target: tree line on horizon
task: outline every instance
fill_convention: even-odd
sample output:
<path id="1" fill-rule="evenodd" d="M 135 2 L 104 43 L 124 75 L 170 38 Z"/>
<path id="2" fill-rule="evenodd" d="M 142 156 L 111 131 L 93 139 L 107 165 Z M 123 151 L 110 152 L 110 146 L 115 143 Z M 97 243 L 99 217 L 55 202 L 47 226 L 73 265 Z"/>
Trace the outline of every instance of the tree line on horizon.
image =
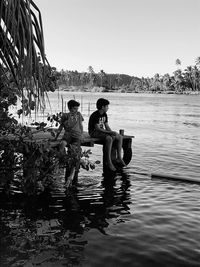
<path id="1" fill-rule="evenodd" d="M 147 77 L 137 78 L 139 77 L 132 76 L 125 74 L 107 74 L 104 70 L 100 70 L 100 72 L 96 73 L 91 65 L 89 66 L 87 72 L 82 72 L 66 70 L 62 69 L 59 73 L 58 85 L 66 88 L 72 86 L 81 87 L 86 89 L 90 89 L 96 86 L 99 87 L 103 87 L 103 91 L 114 91 L 120 90 L 126 92 L 169 92 L 173 93 L 196 92 L 200 92 L 200 57 L 196 58 L 194 66 L 189 66 L 183 70 L 181 68 L 181 63 L 180 59 L 176 59 L 177 69 L 173 73 L 173 75 L 168 74 L 161 75 L 157 73 L 151 78 Z"/>

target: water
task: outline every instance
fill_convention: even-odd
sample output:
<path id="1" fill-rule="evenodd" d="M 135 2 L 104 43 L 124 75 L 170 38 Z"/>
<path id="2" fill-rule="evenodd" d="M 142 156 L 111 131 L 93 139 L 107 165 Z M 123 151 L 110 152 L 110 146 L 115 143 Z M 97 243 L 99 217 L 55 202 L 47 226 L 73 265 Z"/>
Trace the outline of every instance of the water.
<path id="1" fill-rule="evenodd" d="M 87 129 L 88 116 L 95 108 L 95 101 L 102 96 L 110 100 L 110 107 L 108 112 L 110 125 L 113 130 L 124 129 L 126 134 L 135 136 L 132 147 L 133 151 L 133 157 L 130 163 L 122 172 L 118 172 L 116 176 L 109 179 L 102 176 L 102 164 L 98 165 L 94 171 L 81 170 L 79 174 L 79 183 L 77 187 L 66 194 L 63 188 L 63 174 L 58 175 L 58 186 L 50 199 L 40 201 L 39 205 L 30 209 L 30 204 L 23 200 L 19 206 L 17 202 L 7 201 L 1 205 L 1 253 L 2 257 L 1 266 L 164 266 L 199 266 L 200 252 L 200 235 L 199 231 L 200 211 L 200 184 L 162 179 L 151 179 L 150 174 L 155 173 L 174 175 L 182 177 L 200 178 L 200 104 L 199 106 L 200 96 L 187 95 L 133 94 L 94 93 L 62 92 L 64 102 L 74 97 L 82 103 L 80 110 L 84 116 L 84 129 Z M 102 146 L 95 146 L 92 150 L 91 160 L 102 160 Z M 58 104 L 58 96 L 54 94 L 50 96 L 53 112 L 61 110 L 61 100 Z"/>

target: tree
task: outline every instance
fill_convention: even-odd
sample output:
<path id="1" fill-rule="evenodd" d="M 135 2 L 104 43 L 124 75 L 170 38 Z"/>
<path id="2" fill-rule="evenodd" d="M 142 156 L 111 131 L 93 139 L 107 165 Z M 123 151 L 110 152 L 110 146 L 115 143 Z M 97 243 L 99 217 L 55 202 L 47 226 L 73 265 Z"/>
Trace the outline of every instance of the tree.
<path id="1" fill-rule="evenodd" d="M 156 73 L 153 78 L 152 81 L 152 86 L 154 91 L 158 91 L 161 90 L 160 75 L 157 73 Z"/>
<path id="2" fill-rule="evenodd" d="M 163 78 L 163 82 L 164 90 L 168 90 L 173 88 L 170 88 L 171 84 L 171 79 L 169 74 L 167 73 L 168 74 L 164 74 Z"/>
<path id="3" fill-rule="evenodd" d="M 193 91 L 195 91 L 196 85 L 195 79 L 194 70 L 192 66 L 188 66 L 185 70 L 184 77 L 185 80 L 188 88 L 189 88 Z"/>
<path id="4" fill-rule="evenodd" d="M 181 65 L 181 63 L 180 59 L 176 59 L 175 63 L 177 66 L 177 67 Z"/>
<path id="5" fill-rule="evenodd" d="M 195 61 L 196 65 L 196 66 L 200 68 L 200 57 L 197 57 Z"/>
<path id="6" fill-rule="evenodd" d="M 81 85 L 84 86 L 87 82 L 87 73 L 86 72 L 82 72 L 81 74 L 80 72 L 80 77 Z"/>
<path id="7" fill-rule="evenodd" d="M 99 78 L 100 76 L 101 83 L 100 84 L 102 88 L 103 82 L 104 71 L 103 70 L 99 70 L 101 71 L 98 73 Z"/>
<path id="8" fill-rule="evenodd" d="M 10 81 L 14 82 L 19 94 L 23 97 L 24 91 L 24 87 L 31 100 L 31 96 L 38 98 L 41 105 L 40 100 L 44 100 L 44 95 L 48 90 L 49 84 L 46 80 L 51 80 L 52 76 L 52 71 L 45 55 L 41 12 L 32 0 L 1 0 L 0 7 L 0 67 L 1 79 L 3 82 L 2 87 L 9 87 Z"/>
<path id="9" fill-rule="evenodd" d="M 102 88 L 104 84 L 105 85 L 107 86 L 108 85 L 108 81 L 106 73 L 105 74 L 104 70 L 100 70 L 100 73 L 99 71 L 98 76 L 100 77 L 101 83 L 100 81 L 100 85 Z M 103 85 L 103 81 L 104 79 L 104 83 Z"/>
<path id="10" fill-rule="evenodd" d="M 88 67 L 89 77 L 89 82 L 91 85 L 92 86 L 93 86 L 95 81 L 96 81 L 96 76 L 92 66 L 90 66 Z"/>
<path id="11" fill-rule="evenodd" d="M 182 87 L 184 83 L 184 80 L 182 75 L 182 71 L 179 69 L 173 72 L 174 76 L 174 84 L 173 84 L 177 92 L 181 92 L 182 91 Z"/>
<path id="12" fill-rule="evenodd" d="M 116 79 L 118 88 L 119 90 L 120 83 L 122 80 L 120 73 L 119 75 L 118 73 Z"/>

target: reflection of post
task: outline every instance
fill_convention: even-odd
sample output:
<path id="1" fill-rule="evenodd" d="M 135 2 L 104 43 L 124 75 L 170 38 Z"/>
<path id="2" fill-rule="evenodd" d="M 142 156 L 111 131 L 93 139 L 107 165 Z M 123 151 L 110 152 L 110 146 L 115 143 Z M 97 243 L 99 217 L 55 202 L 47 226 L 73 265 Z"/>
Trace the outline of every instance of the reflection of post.
<path id="1" fill-rule="evenodd" d="M 130 176 L 127 171 L 122 169 L 117 173 L 118 177 L 117 181 L 116 178 L 115 180 L 116 174 L 112 176 L 111 174 L 105 175 L 104 176 L 102 183 L 102 188 L 104 188 L 102 196 L 103 204 L 104 207 L 106 211 L 105 215 L 107 219 L 108 217 L 109 219 L 109 212 L 114 213 L 116 214 L 115 219 L 119 216 L 120 216 L 118 209 L 110 209 L 113 205 L 119 207 L 123 213 L 130 214 L 130 210 L 129 206 L 132 202 L 130 192 L 128 189 L 131 185 L 130 180 Z M 116 184 L 116 180 L 117 182 L 117 187 Z M 109 209 L 106 208 L 109 207 Z"/>

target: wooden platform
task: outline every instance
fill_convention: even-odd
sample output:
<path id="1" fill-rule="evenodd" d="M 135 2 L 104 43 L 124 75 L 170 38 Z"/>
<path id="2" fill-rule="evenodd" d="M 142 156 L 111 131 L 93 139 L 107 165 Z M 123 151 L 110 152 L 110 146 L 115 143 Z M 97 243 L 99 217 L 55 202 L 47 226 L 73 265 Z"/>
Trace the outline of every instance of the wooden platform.
<path id="1" fill-rule="evenodd" d="M 32 140 L 26 136 L 23 140 L 26 142 L 31 142 L 33 141 L 39 143 L 44 144 L 42 143 L 49 142 L 52 147 L 57 146 L 60 142 L 62 138 L 63 134 L 61 131 L 61 133 L 56 141 L 54 139 L 51 134 L 48 130 L 43 131 L 39 131 L 33 128 L 31 130 L 33 136 Z M 123 135 L 123 147 L 122 145 L 123 150 L 123 159 L 126 164 L 127 164 L 131 161 L 132 155 L 132 138 L 134 138 L 134 136 Z M 102 141 L 100 139 L 96 138 L 91 138 L 87 132 L 84 132 L 82 141 L 81 146 L 94 147 L 94 145 L 103 145 Z M 2 142 L 5 140 L 10 140 L 17 141 L 17 136 L 11 134 L 7 136 L 0 136 L 0 142 Z"/>

